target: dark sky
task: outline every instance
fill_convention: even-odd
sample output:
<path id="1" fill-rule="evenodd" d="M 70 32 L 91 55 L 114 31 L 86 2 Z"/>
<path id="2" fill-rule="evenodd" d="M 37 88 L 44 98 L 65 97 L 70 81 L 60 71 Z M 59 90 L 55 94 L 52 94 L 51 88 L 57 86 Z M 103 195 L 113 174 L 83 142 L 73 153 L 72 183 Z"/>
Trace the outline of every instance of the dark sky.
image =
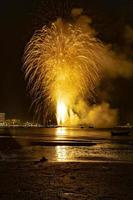
<path id="1" fill-rule="evenodd" d="M 118 48 L 122 48 L 123 42 L 123 31 L 126 25 L 133 26 L 133 18 L 132 14 L 133 8 L 133 1 L 131 0 L 70 0 L 56 0 L 24 0 L 20 1 L 16 0 L 0 0 L 0 23 L 1 27 L 0 32 L 0 46 L 1 44 L 0 53 L 0 112 L 6 112 L 6 118 L 21 118 L 25 120 L 28 119 L 28 120 L 32 119 L 33 115 L 32 109 L 29 111 L 31 100 L 26 90 L 26 85 L 24 80 L 24 76 L 22 70 L 22 58 L 25 46 L 36 29 L 47 23 L 55 19 L 59 16 L 67 17 L 71 9 L 75 7 L 82 7 L 85 13 L 89 15 L 93 20 L 93 25 L 98 33 L 98 37 L 105 43 L 110 43 L 114 46 Z M 127 80 L 120 78 L 112 81 L 112 85 L 114 83 L 115 87 L 110 91 L 111 99 L 109 100 L 113 108 L 114 107 L 118 107 L 120 110 L 120 118 L 121 122 L 133 121 L 133 113 L 132 115 L 133 107 L 133 80 Z"/>

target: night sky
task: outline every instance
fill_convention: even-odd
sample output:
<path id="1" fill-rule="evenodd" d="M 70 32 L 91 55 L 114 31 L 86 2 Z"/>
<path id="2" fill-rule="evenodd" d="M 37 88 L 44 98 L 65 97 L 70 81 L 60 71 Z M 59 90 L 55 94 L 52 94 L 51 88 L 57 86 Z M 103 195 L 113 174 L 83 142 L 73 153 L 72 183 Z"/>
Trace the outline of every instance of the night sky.
<path id="1" fill-rule="evenodd" d="M 0 46 L 1 44 L 0 53 L 0 112 L 5 112 L 7 118 L 20 118 L 24 120 L 32 120 L 33 116 L 33 110 L 30 111 L 31 99 L 26 89 L 26 85 L 22 68 L 23 63 L 22 59 L 25 46 L 33 34 L 35 30 L 41 27 L 45 24 L 48 24 L 59 16 L 69 18 L 69 15 L 72 8 L 79 7 L 83 8 L 85 13 L 89 15 L 92 18 L 94 27 L 98 33 L 98 37 L 105 43 L 110 44 L 116 49 L 123 49 L 123 29 L 128 25 L 133 28 L 133 17 L 132 13 L 133 9 L 133 1 L 131 0 L 86 0 L 70 0 L 72 1 L 62 0 L 24 0 L 20 1 L 16 0 L 0 0 L 0 22 L 1 26 L 0 33 Z M 108 87 L 108 91 L 109 95 L 108 100 L 112 107 L 119 109 L 120 123 L 133 122 L 133 79 L 116 78 L 118 79 L 112 80 L 106 79 L 104 87 Z M 131 55 L 127 55 L 131 58 Z M 111 84 L 111 87 L 108 86 Z"/>

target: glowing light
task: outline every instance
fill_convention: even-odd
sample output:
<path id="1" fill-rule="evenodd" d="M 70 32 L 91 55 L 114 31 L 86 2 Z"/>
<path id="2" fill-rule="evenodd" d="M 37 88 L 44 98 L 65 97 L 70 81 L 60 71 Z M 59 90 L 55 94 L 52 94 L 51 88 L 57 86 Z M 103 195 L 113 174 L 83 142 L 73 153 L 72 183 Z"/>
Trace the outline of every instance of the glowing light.
<path id="1" fill-rule="evenodd" d="M 63 161 L 67 160 L 67 151 L 66 146 L 56 146 L 55 151 L 56 149 L 56 155 L 57 161 Z M 65 135 L 66 131 L 66 128 L 62 127 L 58 127 L 56 130 L 56 138 L 60 140 L 61 139 L 63 139 L 61 138 Z"/>
<path id="2" fill-rule="evenodd" d="M 63 101 L 60 99 L 57 101 L 57 121 L 59 125 L 63 125 L 65 121 L 67 118 L 67 108 Z"/>
<path id="3" fill-rule="evenodd" d="M 56 130 L 56 134 L 58 139 L 58 136 L 64 136 L 66 132 L 66 129 L 63 127 L 58 127 Z"/>
<path id="4" fill-rule="evenodd" d="M 35 32 L 35 33 L 28 44 L 25 51 L 25 57 L 24 61 L 25 71 L 25 76 L 28 80 L 28 85 L 30 93 L 33 98 L 33 104 L 35 105 L 37 114 L 43 114 L 44 118 L 50 113 L 54 114 L 57 118 L 57 122 L 60 126 L 74 121 L 71 119 L 74 118 L 75 110 L 76 109 L 76 113 L 80 114 L 76 106 L 80 100 L 87 101 L 93 94 L 96 85 L 100 78 L 100 74 L 102 63 L 104 51 L 103 44 L 94 37 L 93 32 L 88 25 L 87 21 L 83 22 L 83 17 L 82 20 L 78 20 L 71 23 L 64 22 L 62 19 L 58 19 L 57 21 L 52 23 L 50 27 L 45 26 L 40 30 Z"/>
<path id="5" fill-rule="evenodd" d="M 67 149 L 66 148 L 68 147 L 64 146 L 56 146 L 56 151 L 57 161 L 63 161 L 67 160 Z"/>

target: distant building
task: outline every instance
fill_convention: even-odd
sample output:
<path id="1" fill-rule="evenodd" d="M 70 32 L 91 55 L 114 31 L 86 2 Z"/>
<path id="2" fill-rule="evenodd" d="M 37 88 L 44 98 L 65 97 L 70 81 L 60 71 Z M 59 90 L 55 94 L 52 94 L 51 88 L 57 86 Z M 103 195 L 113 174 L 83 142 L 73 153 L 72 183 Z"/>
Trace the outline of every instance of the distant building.
<path id="1" fill-rule="evenodd" d="M 0 113 L 0 122 L 1 124 L 5 123 L 5 113 Z"/>
<path id="2" fill-rule="evenodd" d="M 21 125 L 21 121 L 18 119 L 7 119 L 6 121 L 6 125 L 12 126 L 15 125 Z"/>

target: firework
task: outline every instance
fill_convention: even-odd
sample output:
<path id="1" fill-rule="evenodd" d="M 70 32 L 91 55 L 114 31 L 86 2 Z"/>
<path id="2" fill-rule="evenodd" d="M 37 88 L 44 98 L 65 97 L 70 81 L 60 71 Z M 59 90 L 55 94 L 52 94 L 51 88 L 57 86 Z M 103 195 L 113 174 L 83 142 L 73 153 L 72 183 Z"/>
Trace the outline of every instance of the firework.
<path id="1" fill-rule="evenodd" d="M 35 32 L 33 36 L 27 45 L 26 50 L 25 48 L 24 63 L 25 76 L 28 81 L 28 85 L 31 94 L 34 99 L 32 104 L 35 104 L 36 110 L 36 114 L 43 115 L 46 120 L 48 113 L 54 113 L 56 117 L 58 124 L 66 124 L 71 122 L 75 111 L 75 106 L 78 102 L 80 98 L 85 101 L 88 97 L 92 96 L 94 90 L 99 80 L 101 75 L 102 61 L 104 53 L 103 54 L 104 48 L 100 41 L 95 38 L 93 31 L 89 27 L 86 21 L 83 23 L 83 17 L 70 23 L 64 21 L 60 19 L 50 25 L 49 27 L 45 26 L 40 30 Z"/>

